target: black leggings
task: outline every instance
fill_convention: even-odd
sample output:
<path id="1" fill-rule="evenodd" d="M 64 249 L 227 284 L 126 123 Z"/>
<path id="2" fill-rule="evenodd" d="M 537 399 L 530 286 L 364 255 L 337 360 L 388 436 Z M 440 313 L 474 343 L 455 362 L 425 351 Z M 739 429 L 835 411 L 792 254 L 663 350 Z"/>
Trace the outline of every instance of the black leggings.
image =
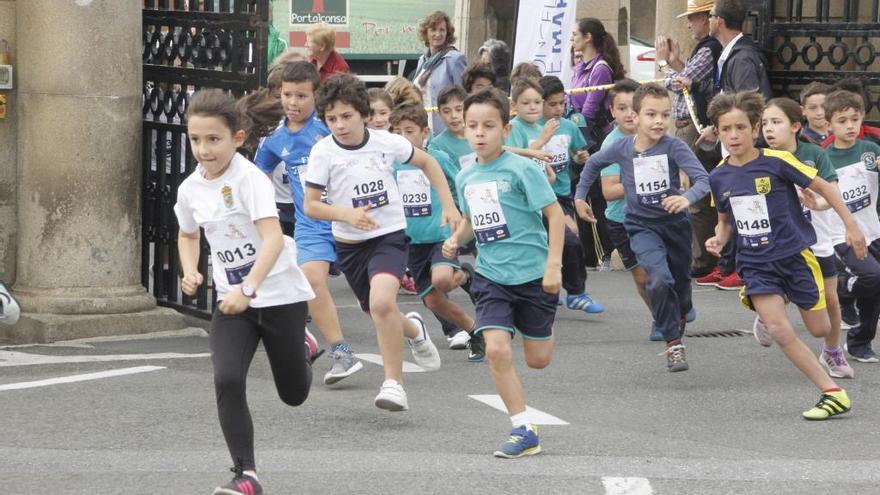
<path id="1" fill-rule="evenodd" d="M 255 469 L 253 425 L 246 398 L 246 377 L 258 344 L 261 339 L 269 360 L 278 394 L 282 401 L 291 406 L 298 406 L 306 400 L 310 389 L 312 377 L 311 367 L 306 359 L 304 341 L 305 322 L 308 310 L 306 301 L 292 304 L 261 308 L 249 308 L 243 313 L 236 315 L 226 315 L 216 310 L 212 319 L 209 341 L 213 366 L 216 397 L 220 424 L 234 464 L 242 470 Z"/>

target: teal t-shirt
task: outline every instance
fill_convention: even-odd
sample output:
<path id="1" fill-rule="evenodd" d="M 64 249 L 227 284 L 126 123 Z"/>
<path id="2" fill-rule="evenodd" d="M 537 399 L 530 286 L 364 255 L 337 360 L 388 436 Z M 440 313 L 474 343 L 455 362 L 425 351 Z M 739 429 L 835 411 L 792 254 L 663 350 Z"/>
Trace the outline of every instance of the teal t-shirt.
<path id="1" fill-rule="evenodd" d="M 395 163 L 395 177 L 402 200 L 407 224 L 406 234 L 411 240 L 411 244 L 431 244 L 445 241 L 451 234 L 449 226 L 441 226 L 442 203 L 436 191 L 430 184 L 426 175 L 419 169 L 413 165 Z M 428 151 L 438 162 L 448 181 L 450 189 L 454 191 L 454 178 L 458 171 L 451 159 L 447 154 L 439 150 L 435 149 Z"/>
<path id="2" fill-rule="evenodd" d="M 625 199 L 621 198 L 616 200 L 607 201 L 607 206 L 605 212 L 605 218 L 618 223 L 623 223 L 625 218 Z M 616 125 L 613 130 L 606 137 L 601 145 L 601 149 L 605 149 L 618 140 L 626 136 Z M 619 176 L 621 172 L 619 164 L 615 163 L 601 170 L 601 177 L 612 176 Z"/>
<path id="3" fill-rule="evenodd" d="M 571 197 L 571 182 L 570 165 L 571 157 L 577 152 L 587 146 L 586 141 L 577 126 L 568 119 L 562 118 L 558 129 L 552 138 L 543 146 L 542 150 L 552 154 L 551 167 L 556 175 L 556 180 L 552 186 L 557 196 Z M 540 136 L 546 121 L 542 118 L 534 124 L 528 124 L 518 118 L 514 118 L 511 133 L 508 139 L 510 146 L 526 148 Z"/>
<path id="4" fill-rule="evenodd" d="M 443 131 L 431 140 L 428 147 L 429 153 L 431 149 L 438 149 L 444 152 L 457 164 L 459 169 L 463 169 L 472 164 L 476 161 L 476 156 L 471 149 L 466 139 L 457 137 L 447 129 Z"/>
<path id="5" fill-rule="evenodd" d="M 503 285 L 516 285 L 532 281 L 543 277 L 548 253 L 548 238 L 542 222 L 542 209 L 556 201 L 556 196 L 543 174 L 529 159 L 507 152 L 503 152 L 496 160 L 485 164 L 477 163 L 461 171 L 456 178 L 456 185 L 461 202 L 462 213 L 470 219 L 479 249 L 476 272 L 495 283 Z"/>

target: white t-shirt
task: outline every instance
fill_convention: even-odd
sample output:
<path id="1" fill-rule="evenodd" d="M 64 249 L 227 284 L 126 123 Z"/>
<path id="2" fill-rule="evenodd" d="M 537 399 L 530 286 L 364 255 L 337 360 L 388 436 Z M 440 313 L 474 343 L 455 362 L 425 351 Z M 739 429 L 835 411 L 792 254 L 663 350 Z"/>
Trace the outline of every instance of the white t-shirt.
<path id="1" fill-rule="evenodd" d="M 294 203 L 291 189 L 289 183 L 289 179 L 284 162 L 279 162 L 273 172 L 272 181 L 275 192 L 275 202 L 281 204 L 292 204 Z"/>
<path id="2" fill-rule="evenodd" d="M 367 215 L 379 226 L 373 231 L 360 230 L 344 222 L 333 221 L 332 228 L 334 236 L 343 240 L 360 241 L 369 239 L 407 228 L 403 205 L 394 176 L 394 163 L 407 164 L 413 155 L 414 149 L 410 142 L 402 137 L 383 130 L 365 130 L 364 142 L 357 146 L 342 146 L 333 138 L 321 140 L 312 148 L 305 177 L 307 187 L 323 189 L 327 194 L 327 203 L 335 206 L 352 208 L 373 204 Z"/>
<path id="3" fill-rule="evenodd" d="M 878 172 L 865 168 L 865 163 L 861 161 L 846 166 L 837 168 L 838 184 L 843 201 L 854 217 L 869 244 L 880 238 L 880 221 L 876 207 L 878 196 Z M 841 218 L 835 215 L 831 218 L 832 241 L 835 245 L 845 242 L 845 226 Z"/>
<path id="4" fill-rule="evenodd" d="M 206 179 L 201 165 L 183 181 L 178 190 L 177 202 L 174 208 L 181 231 L 187 233 L 196 232 L 202 227 L 211 250 L 214 283 L 220 300 L 232 290 L 237 290 L 252 268 L 263 242 L 254 223 L 261 218 L 278 218 L 272 183 L 268 177 L 242 155 L 236 153 L 224 175 L 212 180 Z M 294 303 L 314 299 L 314 294 L 306 278 L 297 265 L 295 247 L 292 239 L 284 235 L 284 248 L 251 303 L 250 307 L 268 307 Z"/>

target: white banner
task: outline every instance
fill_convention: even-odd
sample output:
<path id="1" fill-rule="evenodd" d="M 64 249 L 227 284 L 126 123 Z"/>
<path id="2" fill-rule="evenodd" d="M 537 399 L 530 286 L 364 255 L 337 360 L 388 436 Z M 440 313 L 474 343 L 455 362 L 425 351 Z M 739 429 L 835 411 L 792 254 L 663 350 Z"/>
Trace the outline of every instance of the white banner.
<path id="1" fill-rule="evenodd" d="M 519 6 L 515 42 L 514 65 L 521 62 L 531 62 L 537 66 L 544 75 L 554 75 L 561 79 L 567 89 L 570 85 L 572 72 L 570 51 L 571 49 L 570 36 L 576 20 L 577 0 L 519 0 Z"/>

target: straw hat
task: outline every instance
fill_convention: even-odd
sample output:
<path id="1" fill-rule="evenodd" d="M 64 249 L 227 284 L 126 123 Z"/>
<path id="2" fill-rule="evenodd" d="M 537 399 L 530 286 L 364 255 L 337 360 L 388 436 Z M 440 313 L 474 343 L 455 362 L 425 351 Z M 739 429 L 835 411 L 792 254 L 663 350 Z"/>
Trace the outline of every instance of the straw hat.
<path id="1" fill-rule="evenodd" d="M 697 13 L 708 12 L 714 8 L 715 4 L 714 0 L 688 0 L 687 7 L 687 11 L 677 16 L 677 18 L 681 18 L 689 15 Z"/>

